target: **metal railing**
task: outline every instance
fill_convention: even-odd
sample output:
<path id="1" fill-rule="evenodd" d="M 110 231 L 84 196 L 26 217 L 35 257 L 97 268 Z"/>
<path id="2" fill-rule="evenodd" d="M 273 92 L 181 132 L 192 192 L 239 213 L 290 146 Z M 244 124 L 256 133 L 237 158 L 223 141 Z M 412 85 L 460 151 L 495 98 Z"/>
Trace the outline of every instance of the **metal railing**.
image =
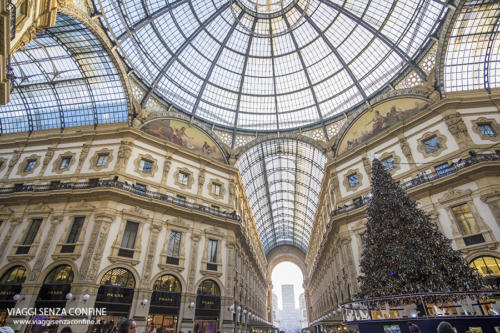
<path id="1" fill-rule="evenodd" d="M 407 190 L 432 181 L 446 177 L 459 171 L 482 162 L 496 161 L 500 160 L 500 154 L 479 154 L 477 155 L 468 157 L 464 159 L 460 159 L 456 162 L 438 171 L 428 172 L 423 172 L 416 177 L 400 184 L 403 189 Z M 331 212 L 331 218 L 332 218 L 343 213 L 351 211 L 361 207 L 369 203 L 371 199 L 371 195 L 365 195 L 365 196 L 353 201 L 353 204 L 336 209 Z"/>
<path id="2" fill-rule="evenodd" d="M 188 202 L 184 199 L 180 199 L 154 191 L 145 190 L 125 182 L 110 180 L 98 180 L 100 181 L 77 182 L 64 182 L 39 185 L 19 185 L 12 187 L 6 187 L 0 188 L 0 195 L 27 192 L 38 193 L 42 192 L 68 190 L 80 190 L 98 188 L 114 188 L 141 196 L 146 198 L 153 199 L 173 204 L 182 207 L 202 212 L 216 216 L 237 221 L 241 221 L 241 218 L 237 215 L 235 211 L 228 213 L 224 211 L 218 211 L 210 207 L 199 204 Z"/>
<path id="3" fill-rule="evenodd" d="M 344 322 L 348 323 L 351 322 L 417 318 L 468 317 L 485 317 L 500 316 L 500 290 L 484 290 L 482 291 L 454 292 L 436 292 L 382 297 L 356 300 L 342 304 L 341 307 Z"/>

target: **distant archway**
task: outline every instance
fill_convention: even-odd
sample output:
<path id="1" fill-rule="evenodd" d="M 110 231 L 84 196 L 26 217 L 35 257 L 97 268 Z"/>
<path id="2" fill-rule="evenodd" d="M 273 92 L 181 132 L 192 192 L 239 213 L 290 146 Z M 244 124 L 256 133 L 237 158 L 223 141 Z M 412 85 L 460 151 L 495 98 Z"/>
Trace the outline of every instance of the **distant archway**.
<path id="1" fill-rule="evenodd" d="M 270 251 L 267 257 L 268 265 L 267 277 L 270 282 L 272 272 L 277 265 L 282 262 L 288 261 L 293 263 L 297 265 L 301 271 L 305 280 L 306 276 L 305 255 L 302 251 L 295 247 L 291 246 L 279 246 Z"/>

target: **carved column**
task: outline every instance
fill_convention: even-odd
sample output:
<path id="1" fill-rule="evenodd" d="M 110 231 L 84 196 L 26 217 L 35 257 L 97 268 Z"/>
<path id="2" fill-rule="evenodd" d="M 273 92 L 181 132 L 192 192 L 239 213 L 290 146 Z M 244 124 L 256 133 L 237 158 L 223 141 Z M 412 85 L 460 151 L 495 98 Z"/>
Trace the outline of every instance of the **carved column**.
<path id="1" fill-rule="evenodd" d="M 118 151 L 118 158 L 115 169 L 118 173 L 123 173 L 125 170 L 128 160 L 130 157 L 132 149 L 132 142 L 126 140 L 122 140 L 121 143 L 120 147 Z"/>
<path id="2" fill-rule="evenodd" d="M 456 140 L 460 148 L 466 149 L 469 143 L 472 142 L 467 130 L 466 126 L 460 115 L 455 111 L 454 113 L 446 115 L 444 117 L 445 122 L 450 132 Z"/>
<path id="3" fill-rule="evenodd" d="M 369 158 L 367 156 L 363 156 L 362 159 L 363 164 L 369 178 L 371 177 L 372 170 L 371 169 L 371 164 Z"/>
<path id="4" fill-rule="evenodd" d="M 148 250 L 146 260 L 144 267 L 144 272 L 142 280 L 142 287 L 148 289 L 153 265 L 153 261 L 155 256 L 159 234 L 162 229 L 162 222 L 154 220 L 150 227 L 150 235 L 148 243 Z"/>
<path id="5" fill-rule="evenodd" d="M 8 255 L 9 251 L 8 245 L 17 226 L 21 224 L 23 220 L 23 218 L 19 216 L 20 217 L 12 217 L 9 221 L 9 228 L 5 237 L 0 246 L 1 249 L 4 249 L 1 254 L 0 257 L 1 259 L 1 256 Z"/>
<path id="6" fill-rule="evenodd" d="M 199 242 L 201 238 L 201 234 L 199 230 L 193 230 L 192 234 L 191 235 L 192 245 L 191 243 L 192 252 L 190 258 L 188 277 L 188 292 L 196 292 L 192 289 L 194 289 L 194 280 L 196 275 L 196 271 L 198 255 L 198 248 Z"/>
<path id="7" fill-rule="evenodd" d="M 42 163 L 42 167 L 40 172 L 40 176 L 41 174 L 43 176 L 49 164 L 53 157 L 55 149 L 54 147 L 50 147 L 48 148 Z"/>
<path id="8" fill-rule="evenodd" d="M 206 172 L 203 165 L 201 165 L 198 177 L 198 182 L 197 197 L 196 202 L 199 204 L 203 203 L 202 202 L 201 198 L 203 189 L 203 184 L 204 186 L 206 176 Z"/>
<path id="9" fill-rule="evenodd" d="M 21 151 L 15 149 L 11 159 L 9 160 L 8 165 L 8 169 L 4 177 L 6 179 L 8 179 L 14 167 L 17 163 L 19 160 L 21 155 Z"/>
<path id="10" fill-rule="evenodd" d="M 236 198 L 236 189 L 235 180 L 232 178 L 231 177 L 229 184 L 229 202 L 235 210 L 237 209 Z"/>
<path id="11" fill-rule="evenodd" d="M 55 234 L 57 226 L 61 223 L 63 219 L 63 215 L 59 215 L 50 217 L 50 227 L 43 244 L 40 249 L 35 263 L 31 272 L 30 276 L 28 280 L 31 281 L 35 281 L 40 275 L 42 271 L 46 258 L 49 256 L 47 252 L 53 239 L 53 235 Z"/>
<path id="12" fill-rule="evenodd" d="M 161 184 L 166 184 L 169 171 L 170 171 L 172 161 L 172 157 L 169 153 L 166 157 L 163 168 L 163 170 Z"/>
<path id="13" fill-rule="evenodd" d="M 75 170 L 75 174 L 79 174 L 88 155 L 89 149 L 90 146 L 88 144 L 84 144 L 80 153 L 80 154 L 76 171 Z"/>
<path id="14" fill-rule="evenodd" d="M 415 162 L 411 152 L 411 149 L 407 141 L 404 137 L 400 137 L 399 139 L 399 143 L 402 151 L 406 158 L 409 164 L 414 164 Z"/>
<path id="15" fill-rule="evenodd" d="M 110 226 L 114 219 L 114 216 L 106 212 L 96 212 L 95 217 L 95 223 L 93 233 L 93 237 L 87 249 L 86 257 L 81 269 L 81 280 L 95 281 L 98 273 L 98 269 L 102 258 L 105 244 L 107 239 Z M 88 263 L 85 263 L 86 259 Z"/>

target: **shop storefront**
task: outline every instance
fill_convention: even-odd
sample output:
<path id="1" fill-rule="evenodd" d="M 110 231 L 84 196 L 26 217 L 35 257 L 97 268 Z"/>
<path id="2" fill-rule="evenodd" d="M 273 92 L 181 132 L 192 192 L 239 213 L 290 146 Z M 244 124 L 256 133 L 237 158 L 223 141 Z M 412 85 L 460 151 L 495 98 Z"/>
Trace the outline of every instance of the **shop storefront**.
<path id="1" fill-rule="evenodd" d="M 5 326 L 8 315 L 7 309 L 13 308 L 16 302 L 15 298 L 21 293 L 22 285 L 25 280 L 27 275 L 26 270 L 23 266 L 14 266 L 4 273 L 0 280 L 0 326 Z"/>
<path id="2" fill-rule="evenodd" d="M 72 299 L 71 288 L 71 284 L 74 278 L 74 273 L 70 265 L 60 265 L 51 270 L 47 275 L 42 286 L 41 287 L 34 307 L 38 309 L 44 308 L 55 309 L 65 309 L 68 299 Z M 40 332 L 49 333 L 56 333 L 59 325 L 55 324 L 45 326 L 34 324 L 27 327 L 26 332 L 32 332 L 36 333 Z M 38 322 L 44 321 L 59 320 L 64 318 L 55 316 L 38 316 L 35 318 Z"/>
<path id="3" fill-rule="evenodd" d="M 214 280 L 204 280 L 198 288 L 197 293 L 195 316 L 195 333 L 216 333 L 218 329 L 218 323 L 220 314 L 221 300 L 220 288 Z"/>
<path id="4" fill-rule="evenodd" d="M 177 329 L 181 299 L 182 288 L 178 279 L 172 275 L 166 274 L 157 279 L 154 284 L 148 318 L 148 326 L 153 324 L 157 333 L 175 333 Z"/>
<path id="5" fill-rule="evenodd" d="M 135 279 L 132 273 L 128 270 L 124 268 L 116 268 L 109 271 L 102 277 L 96 298 L 95 307 L 99 309 L 105 308 L 107 315 L 94 318 L 98 324 L 95 326 L 89 328 L 90 331 L 101 331 L 99 330 L 112 331 L 118 324 L 120 319 L 129 317 L 130 310 L 133 300 L 135 284 Z"/>

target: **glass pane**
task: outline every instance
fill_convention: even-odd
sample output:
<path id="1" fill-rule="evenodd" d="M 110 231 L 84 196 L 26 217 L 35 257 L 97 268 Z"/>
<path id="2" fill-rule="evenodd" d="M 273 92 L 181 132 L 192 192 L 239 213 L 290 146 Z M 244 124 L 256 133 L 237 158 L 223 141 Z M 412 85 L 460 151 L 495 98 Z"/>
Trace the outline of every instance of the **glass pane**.
<path id="1" fill-rule="evenodd" d="M 66 243 L 76 243 L 78 240 L 85 218 L 86 217 L 75 217 L 72 226 L 68 235 Z"/>
<path id="2" fill-rule="evenodd" d="M 125 61 L 146 89 L 152 89 L 159 100 L 166 101 L 185 113 L 214 124 L 251 131 L 296 129 L 309 125 L 320 125 L 323 119 L 332 119 L 343 112 L 354 109 L 382 90 L 399 75 L 415 65 L 430 44 L 429 36 L 438 29 L 447 11 L 445 1 L 336 1 L 257 0 L 180 2 L 174 1 L 149 1 L 143 6 L 136 0 L 111 1 L 93 0 L 95 7 L 100 9 L 105 17 L 101 21 Z"/>
<path id="3" fill-rule="evenodd" d="M 132 249 L 134 248 L 139 224 L 135 222 L 127 221 L 125 229 L 122 240 L 121 245 L 122 248 L 127 248 Z"/>
<path id="4" fill-rule="evenodd" d="M 463 235 L 469 235 L 479 233 L 479 228 L 468 205 L 464 204 L 459 206 L 453 207 L 452 210 L 457 221 L 460 229 Z"/>
<path id="5" fill-rule="evenodd" d="M 168 246 L 168 253 L 167 251 L 168 256 L 177 257 L 181 256 L 180 255 L 180 247 L 182 234 L 183 233 L 175 231 L 171 231 Z"/>
<path id="6" fill-rule="evenodd" d="M 435 151 L 441 148 L 441 145 L 437 136 L 434 136 L 424 141 L 424 146 L 427 153 L 430 153 Z"/>
<path id="7" fill-rule="evenodd" d="M 42 219 L 33 219 L 30 224 L 26 233 L 22 244 L 25 245 L 31 245 L 34 241 L 42 222 Z"/>

